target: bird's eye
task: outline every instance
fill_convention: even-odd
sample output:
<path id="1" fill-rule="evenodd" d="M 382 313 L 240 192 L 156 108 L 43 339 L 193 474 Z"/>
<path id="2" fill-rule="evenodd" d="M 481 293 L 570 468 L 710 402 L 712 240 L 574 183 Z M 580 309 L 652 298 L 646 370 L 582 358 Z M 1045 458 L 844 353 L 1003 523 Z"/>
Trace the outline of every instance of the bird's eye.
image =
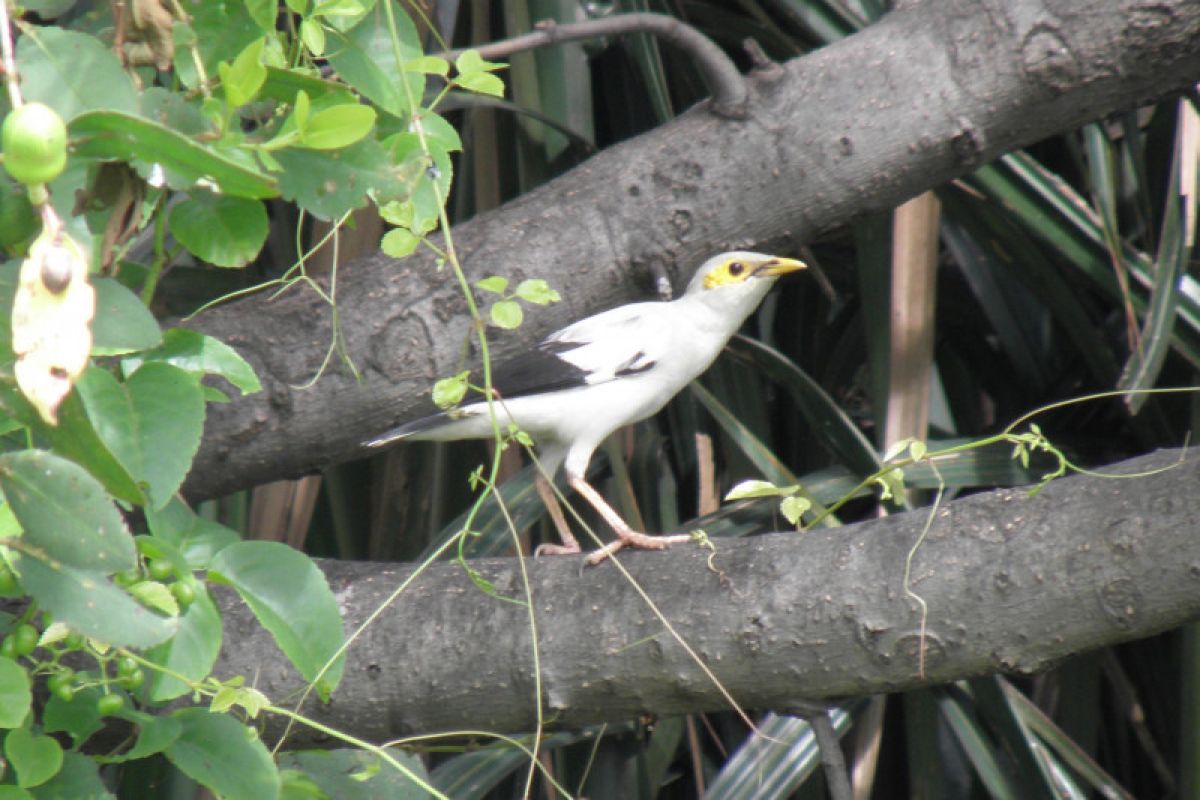
<path id="1" fill-rule="evenodd" d="M 745 270 L 745 265 L 737 261 L 729 263 L 728 270 L 730 275 L 736 277 L 741 275 Z"/>

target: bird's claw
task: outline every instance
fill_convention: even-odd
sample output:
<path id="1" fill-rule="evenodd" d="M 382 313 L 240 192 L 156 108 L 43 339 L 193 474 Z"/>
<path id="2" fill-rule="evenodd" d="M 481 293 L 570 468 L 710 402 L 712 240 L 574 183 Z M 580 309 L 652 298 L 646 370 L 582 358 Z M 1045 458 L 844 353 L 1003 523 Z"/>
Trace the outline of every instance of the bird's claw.
<path id="1" fill-rule="evenodd" d="M 692 541 L 692 536 L 688 534 L 673 534 L 654 536 L 630 530 L 624 531 L 616 531 L 619 538 L 603 546 L 597 550 L 589 554 L 586 560 L 587 565 L 594 566 L 602 562 L 624 547 L 653 550 L 666 550 L 673 544 L 686 543 Z"/>
<path id="2" fill-rule="evenodd" d="M 580 553 L 581 549 L 578 544 L 572 545 L 544 543 L 535 548 L 533 555 L 535 559 L 542 556 L 571 555 Z"/>

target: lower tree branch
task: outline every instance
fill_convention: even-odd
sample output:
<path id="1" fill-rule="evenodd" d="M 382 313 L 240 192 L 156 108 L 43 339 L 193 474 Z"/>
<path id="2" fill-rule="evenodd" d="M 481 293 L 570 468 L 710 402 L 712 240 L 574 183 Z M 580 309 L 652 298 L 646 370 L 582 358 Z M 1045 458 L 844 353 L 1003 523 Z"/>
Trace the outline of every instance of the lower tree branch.
<path id="1" fill-rule="evenodd" d="M 1107 472 L 1131 475 L 1162 469 L 1151 476 L 1120 478 L 1077 476 L 1059 479 L 1031 499 L 1021 490 L 994 491 L 944 505 L 845 527 L 716 542 L 715 573 L 706 551 L 683 545 L 664 553 L 630 553 L 620 558 L 669 622 L 744 709 L 794 709 L 797 698 L 828 699 L 901 690 L 997 672 L 1033 674 L 1077 653 L 1157 633 L 1200 616 L 1200 539 L 1194 532 L 1200 513 L 1200 457 L 1165 451 L 1116 465 Z M 304 711 L 335 727 L 378 742 L 404 734 L 466 728 L 512 732 L 535 727 L 533 641 L 526 608 L 484 595 L 456 564 L 439 563 L 426 570 L 350 649 L 343 683 L 327 706 L 311 699 Z M 551 727 L 570 727 L 649 715 L 674 715 L 729 707 L 721 692 L 611 564 L 582 570 L 578 558 L 556 557 L 528 563 L 535 600 L 543 709 Z M 226 643 L 216 675 L 244 674 L 277 702 L 298 696 L 304 685 L 236 597 L 225 595 Z M 352 630 L 414 569 L 410 565 L 328 562 L 323 563 Z M 519 601 L 524 595 L 515 559 L 472 561 L 502 596 Z M 923 639 L 921 611 L 902 586 L 905 560 L 932 513 L 935 519 L 912 564 L 911 588 L 929 606 Z M 291 745 L 324 743 L 299 731 Z M 925 675 L 917 668 L 924 647 Z"/>

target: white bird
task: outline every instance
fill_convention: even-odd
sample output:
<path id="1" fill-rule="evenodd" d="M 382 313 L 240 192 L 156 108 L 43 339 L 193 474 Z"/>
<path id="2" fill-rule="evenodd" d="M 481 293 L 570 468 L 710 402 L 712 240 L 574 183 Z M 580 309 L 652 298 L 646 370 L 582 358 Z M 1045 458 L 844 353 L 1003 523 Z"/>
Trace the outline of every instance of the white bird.
<path id="1" fill-rule="evenodd" d="M 702 264 L 680 298 L 667 302 L 637 302 L 590 316 L 547 336 L 537 347 L 493 369 L 494 408 L 502 431 L 513 423 L 533 439 L 545 474 L 551 478 L 562 465 L 568 483 L 598 511 L 619 538 L 588 558 L 594 564 L 626 545 L 656 550 L 690 539 L 688 535 L 652 536 L 633 530 L 584 478 L 595 448 L 617 428 L 648 418 L 709 367 L 730 338 L 757 307 L 779 276 L 805 268 L 802 261 L 737 250 L 712 257 Z M 404 439 L 438 441 L 490 438 L 495 434 L 485 400 L 403 424 L 365 444 L 376 447 Z M 564 544 L 541 548 L 552 553 L 581 552 L 548 486 L 539 479 L 538 490 L 551 512 Z"/>

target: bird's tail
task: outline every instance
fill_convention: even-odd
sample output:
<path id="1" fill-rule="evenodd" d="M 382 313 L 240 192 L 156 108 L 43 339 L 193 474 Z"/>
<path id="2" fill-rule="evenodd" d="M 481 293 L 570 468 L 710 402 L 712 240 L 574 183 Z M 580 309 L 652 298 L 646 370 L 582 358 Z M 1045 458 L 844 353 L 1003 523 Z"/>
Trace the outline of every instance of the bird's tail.
<path id="1" fill-rule="evenodd" d="M 379 447 L 435 429 L 446 424 L 450 418 L 444 413 L 437 413 L 405 423 L 363 443 L 367 447 Z"/>

